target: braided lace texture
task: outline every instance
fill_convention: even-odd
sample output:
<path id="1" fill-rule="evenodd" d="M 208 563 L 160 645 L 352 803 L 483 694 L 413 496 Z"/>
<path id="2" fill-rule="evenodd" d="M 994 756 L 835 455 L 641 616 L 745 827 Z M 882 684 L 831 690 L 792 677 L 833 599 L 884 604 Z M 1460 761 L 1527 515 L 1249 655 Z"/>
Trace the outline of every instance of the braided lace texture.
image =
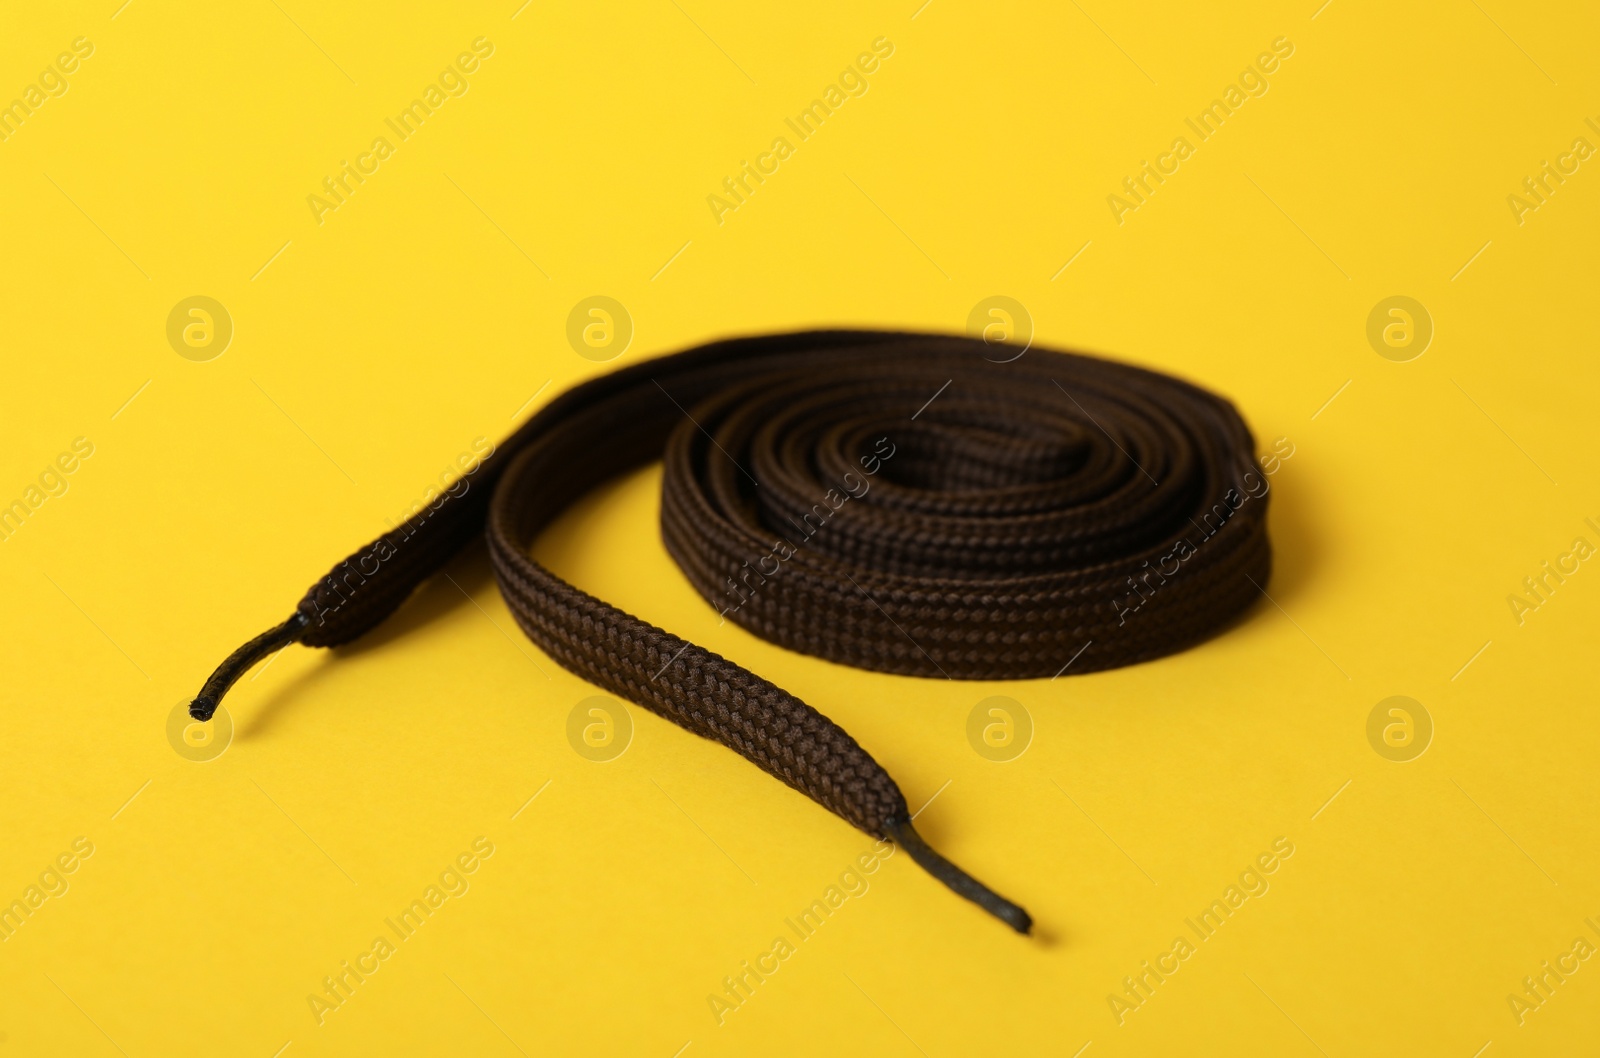
<path id="1" fill-rule="evenodd" d="M 1171 653 L 1219 631 L 1254 600 L 1270 574 L 1266 484 L 1254 465 L 1252 434 L 1229 402 L 1173 377 L 1095 358 L 1034 348 L 1012 363 L 991 362 L 981 341 L 940 336 L 836 331 L 735 339 L 644 362 L 577 386 L 552 401 L 495 451 L 464 494 L 450 495 L 336 565 L 300 602 L 307 646 L 346 643 L 378 624 L 467 541 L 485 531 L 499 587 L 523 632 L 559 663 L 587 680 L 728 747 L 864 831 L 882 838 L 886 821 L 907 816 L 903 795 L 884 769 L 845 731 L 811 706 L 742 667 L 583 592 L 528 557 L 534 537 L 576 499 L 606 479 L 659 459 L 664 461 L 661 531 L 668 550 L 695 588 L 718 610 L 755 634 L 793 650 L 871 671 L 949 679 L 1026 679 L 1122 666 Z"/>

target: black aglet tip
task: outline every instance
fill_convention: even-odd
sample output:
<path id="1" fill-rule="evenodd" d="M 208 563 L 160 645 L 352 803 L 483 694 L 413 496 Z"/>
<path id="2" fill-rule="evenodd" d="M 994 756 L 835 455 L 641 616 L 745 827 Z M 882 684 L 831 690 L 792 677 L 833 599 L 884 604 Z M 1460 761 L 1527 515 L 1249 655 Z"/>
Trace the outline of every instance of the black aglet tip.
<path id="1" fill-rule="evenodd" d="M 1025 936 L 1031 932 L 1033 919 L 1022 907 L 1003 898 L 963 871 L 927 844 L 913 826 L 910 817 L 897 817 L 886 821 L 884 828 L 888 835 L 905 849 L 918 864 L 956 893 L 975 903 Z"/>
<path id="2" fill-rule="evenodd" d="M 258 661 L 272 652 L 299 640 L 301 633 L 310 621 L 297 610 L 290 618 L 247 642 L 225 658 L 206 682 L 198 696 L 191 701 L 189 711 L 192 718 L 203 723 L 212 718 L 222 698 L 236 681 Z"/>

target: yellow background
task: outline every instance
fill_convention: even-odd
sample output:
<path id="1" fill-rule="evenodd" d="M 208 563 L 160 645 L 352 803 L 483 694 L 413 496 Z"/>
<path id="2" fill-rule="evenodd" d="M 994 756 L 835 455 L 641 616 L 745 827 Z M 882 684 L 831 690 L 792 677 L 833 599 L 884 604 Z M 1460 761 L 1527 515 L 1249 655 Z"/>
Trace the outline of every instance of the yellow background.
<path id="1" fill-rule="evenodd" d="M 1567 1055 L 1593 1049 L 1600 963 L 1587 963 L 1520 1026 L 1505 998 L 1600 920 L 1593 657 L 1600 575 L 1588 562 L 1519 627 L 1506 598 L 1596 521 L 1594 303 L 1600 160 L 1589 160 L 1519 225 L 1506 200 L 1600 116 L 1599 15 L 1581 4 L 1244 3 L 1205 12 L 1178 5 L 823 4 L 778 11 L 704 0 L 613 5 L 401 4 L 331 10 L 297 0 L 101 2 L 15 6 L 0 37 L 0 101 L 13 98 L 80 35 L 95 52 L 0 148 L 5 237 L 0 269 L 0 502 L 15 499 L 80 435 L 95 452 L 0 550 L 0 900 L 16 900 L 78 835 L 96 851 L 0 950 L 0 1054 L 187 1055 L 974 1053 Z M 935 845 L 1035 914 L 1040 936 L 1026 941 L 959 901 L 898 854 L 722 1026 L 706 1001 L 872 842 L 734 756 L 636 708 L 634 743 L 612 763 L 583 760 L 565 740 L 567 712 L 593 692 L 518 635 L 479 550 L 463 555 L 366 644 L 336 655 L 294 647 L 234 690 L 235 741 L 217 761 L 190 763 L 167 744 L 164 721 L 231 648 L 285 616 L 314 577 L 411 508 L 449 462 L 601 366 L 568 348 L 566 314 L 594 293 L 619 299 L 637 327 L 621 365 L 716 336 L 832 323 L 959 331 L 979 299 L 1001 293 L 1027 306 L 1042 343 L 1101 352 L 1192 377 L 1236 400 L 1263 446 L 1288 437 L 1296 452 L 1273 479 L 1274 597 L 1214 642 L 1153 664 L 1051 682 L 951 683 L 873 675 L 786 653 L 714 618 L 659 545 L 655 471 L 596 492 L 538 546 L 555 569 L 590 591 L 761 672 L 842 723 L 897 777 Z M 855 97 L 720 226 L 705 201 L 878 36 L 896 49 Z M 481 835 L 497 850 L 432 920 L 319 1026 L 306 999 Z M 1105 200 L 1280 36 L 1296 50 L 1255 97 L 1119 226 Z M 1281 835 L 1296 847 L 1270 884 L 1119 1026 L 1106 1001 Z M 478 36 L 495 53 L 340 209 L 316 222 L 305 201 Z M 1028 752 L 1003 765 L 979 757 L 964 734 L 972 706 L 995 693 L 1023 702 L 1036 727 Z M 204 364 L 178 357 L 164 335 L 169 310 L 197 293 L 219 299 L 236 325 L 230 349 Z M 1424 356 L 1396 364 L 1367 344 L 1368 311 L 1396 293 L 1424 303 L 1437 331 Z M 1395 764 L 1367 743 L 1367 714 L 1391 694 L 1417 698 L 1436 725 L 1426 754 Z"/>

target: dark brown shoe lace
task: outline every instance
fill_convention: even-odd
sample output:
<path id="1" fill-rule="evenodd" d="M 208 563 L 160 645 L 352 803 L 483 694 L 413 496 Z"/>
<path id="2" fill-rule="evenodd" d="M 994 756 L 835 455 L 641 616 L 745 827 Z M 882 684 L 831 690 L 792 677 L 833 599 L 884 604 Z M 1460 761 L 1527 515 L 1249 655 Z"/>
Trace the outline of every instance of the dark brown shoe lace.
<path id="1" fill-rule="evenodd" d="M 1168 654 L 1217 632 L 1252 601 L 1270 573 L 1265 483 L 1256 469 L 1250 431 L 1228 401 L 1169 376 L 1081 355 L 1034 349 L 1010 363 L 993 362 L 981 341 L 928 335 L 831 331 L 734 339 L 641 363 L 569 389 L 523 425 L 477 470 L 473 488 L 448 492 L 410 521 L 356 551 L 313 585 L 289 620 L 244 645 L 221 664 L 190 707 L 194 718 L 207 721 L 232 683 L 258 659 L 291 641 L 325 648 L 352 641 L 383 621 L 470 539 L 486 532 L 498 585 L 517 623 L 537 645 L 573 673 L 737 752 L 868 834 L 897 841 L 937 878 L 1025 934 L 1030 916 L 962 872 L 921 841 L 896 782 L 848 733 L 806 703 L 733 662 L 638 619 L 564 581 L 528 557 L 531 543 L 565 508 L 598 483 L 660 458 L 664 461 L 661 527 L 667 548 L 695 588 L 729 619 L 777 645 L 856 667 L 895 674 L 956 679 L 1028 679 L 1117 667 Z"/>

